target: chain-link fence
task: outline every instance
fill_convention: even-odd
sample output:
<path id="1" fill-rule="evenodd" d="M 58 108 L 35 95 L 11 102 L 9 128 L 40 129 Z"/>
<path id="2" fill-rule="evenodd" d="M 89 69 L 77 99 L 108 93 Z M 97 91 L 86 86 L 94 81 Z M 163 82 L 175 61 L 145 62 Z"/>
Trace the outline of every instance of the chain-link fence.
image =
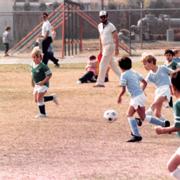
<path id="1" fill-rule="evenodd" d="M 178 40 L 180 43 L 180 8 L 172 8 L 170 9 L 130 9 L 108 10 L 109 19 L 116 27 L 118 31 L 119 37 L 119 41 L 127 45 L 131 50 L 139 48 L 164 48 L 168 43 L 173 42 L 176 44 L 171 46 L 178 46 Z M 62 41 L 62 31 L 64 27 L 65 38 L 66 46 L 73 49 L 72 45 L 75 43 L 74 47 L 77 46 L 82 46 L 83 40 L 86 39 L 94 39 L 98 40 L 99 35 L 97 29 L 97 25 L 99 22 L 99 11 L 82 10 L 79 8 L 73 8 L 69 5 L 67 9 L 61 8 L 56 10 L 56 14 L 52 15 L 52 19 L 53 24 L 56 28 L 57 35 L 56 40 Z M 12 34 L 13 40 L 11 46 L 15 45 L 21 40 L 29 33 L 31 34 L 32 30 L 39 25 L 39 30 L 37 33 L 41 33 L 41 28 L 40 24 L 42 21 L 41 14 L 42 16 L 42 11 L 13 11 L 15 12 L 1 13 L 0 11 L 0 21 L 1 25 L 0 30 L 1 36 L 6 26 L 12 26 Z M 62 49 L 62 44 L 60 41 L 57 45 L 57 49 Z M 36 41 L 37 34 L 29 39 Z M 98 46 L 98 44 L 93 46 Z"/>

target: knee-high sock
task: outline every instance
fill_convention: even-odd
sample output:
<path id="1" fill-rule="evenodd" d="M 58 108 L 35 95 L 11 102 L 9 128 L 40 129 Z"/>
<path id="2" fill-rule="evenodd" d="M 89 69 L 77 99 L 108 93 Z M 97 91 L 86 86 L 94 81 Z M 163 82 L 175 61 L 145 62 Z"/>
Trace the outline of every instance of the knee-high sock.
<path id="1" fill-rule="evenodd" d="M 132 117 L 128 117 L 128 120 L 131 131 L 133 134 L 133 135 L 137 136 L 141 136 L 139 132 L 138 126 L 137 125 L 137 121 Z"/>
<path id="2" fill-rule="evenodd" d="M 44 102 L 51 101 L 52 101 L 54 97 L 52 96 L 44 96 Z"/>
<path id="3" fill-rule="evenodd" d="M 146 120 L 150 123 L 155 125 L 164 126 L 165 125 L 165 121 L 162 120 L 156 117 L 148 115 L 146 115 Z"/>
<path id="4" fill-rule="evenodd" d="M 37 105 L 38 103 L 39 110 L 41 114 L 46 114 L 45 107 L 45 106 L 44 102 L 38 102 Z"/>

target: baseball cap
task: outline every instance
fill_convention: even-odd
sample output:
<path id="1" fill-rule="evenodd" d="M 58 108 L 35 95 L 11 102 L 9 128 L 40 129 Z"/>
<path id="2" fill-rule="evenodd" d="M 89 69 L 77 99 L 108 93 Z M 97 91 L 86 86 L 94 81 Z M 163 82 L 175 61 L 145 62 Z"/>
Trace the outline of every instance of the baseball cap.
<path id="1" fill-rule="evenodd" d="M 108 13 L 104 10 L 102 10 L 99 12 L 99 16 L 106 16 L 107 14 Z"/>

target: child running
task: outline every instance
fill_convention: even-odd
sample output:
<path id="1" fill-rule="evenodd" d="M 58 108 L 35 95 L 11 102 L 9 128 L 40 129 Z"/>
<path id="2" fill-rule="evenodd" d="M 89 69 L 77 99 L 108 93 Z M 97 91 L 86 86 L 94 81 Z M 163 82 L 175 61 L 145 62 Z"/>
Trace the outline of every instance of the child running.
<path id="1" fill-rule="evenodd" d="M 163 121 L 155 117 L 151 116 L 146 116 L 145 111 L 145 106 L 146 98 L 143 91 L 147 84 L 143 77 L 132 69 L 132 62 L 130 58 L 128 57 L 124 57 L 119 60 L 119 66 L 122 72 L 121 78 L 120 81 L 121 87 L 121 91 L 118 98 L 118 103 L 121 103 L 122 99 L 122 97 L 125 93 L 127 88 L 129 92 L 131 97 L 130 104 L 128 109 L 127 116 L 128 121 L 131 131 L 132 138 L 127 141 L 128 142 L 137 142 L 142 140 L 142 136 L 140 134 L 138 127 L 138 125 L 141 125 L 140 121 L 144 121 L 145 118 L 149 123 L 162 126 L 169 126 L 169 121 Z M 137 112 L 140 118 L 140 119 L 133 117 L 136 112 Z M 142 82 L 142 86 L 141 88 L 141 84 Z"/>
<path id="2" fill-rule="evenodd" d="M 173 132 L 177 132 L 177 134 L 180 138 L 180 82 L 180 70 L 177 70 L 179 71 L 173 73 L 172 76 L 171 80 L 172 86 L 173 95 L 177 98 L 177 100 L 174 105 L 173 107 L 174 115 L 174 123 L 172 126 L 168 127 L 156 127 L 156 133 L 160 135 L 161 134 L 169 134 Z M 172 176 L 179 180 L 180 178 L 180 168 L 177 167 L 180 165 L 180 147 L 179 147 L 176 152 L 172 155 L 168 163 L 168 169 Z"/>
<path id="3" fill-rule="evenodd" d="M 164 119 L 161 114 L 163 103 L 171 101 L 170 100 L 171 95 L 170 88 L 170 80 L 169 76 L 171 72 L 172 74 L 172 70 L 163 65 L 157 66 L 156 63 L 157 61 L 155 57 L 151 55 L 148 55 L 144 57 L 142 61 L 145 69 L 149 72 L 146 78 L 146 82 L 149 83 L 149 82 L 153 83 L 156 87 L 154 101 L 151 106 L 147 111 L 146 114 L 148 115 L 152 115 L 153 113 L 156 117 L 162 119 L 160 120 L 164 120 L 165 125 L 163 126 L 169 126 L 170 124 L 170 122 Z M 160 124 L 158 124 L 162 126 L 164 125 Z M 144 88 L 146 88 L 145 86 Z"/>
<path id="4" fill-rule="evenodd" d="M 34 85 L 34 89 L 33 93 L 35 98 L 35 102 L 37 103 L 39 110 L 39 114 L 36 115 L 35 118 L 44 118 L 47 116 L 45 108 L 45 104 L 44 102 L 50 101 L 54 101 L 54 103 L 58 105 L 58 103 L 56 95 L 46 96 L 45 95 L 47 92 L 49 85 L 49 81 L 52 75 L 51 71 L 48 66 L 43 63 L 42 62 L 42 54 L 40 49 L 38 48 L 40 47 L 35 47 L 32 51 L 31 55 L 32 55 L 33 62 L 32 67 L 32 78 Z"/>

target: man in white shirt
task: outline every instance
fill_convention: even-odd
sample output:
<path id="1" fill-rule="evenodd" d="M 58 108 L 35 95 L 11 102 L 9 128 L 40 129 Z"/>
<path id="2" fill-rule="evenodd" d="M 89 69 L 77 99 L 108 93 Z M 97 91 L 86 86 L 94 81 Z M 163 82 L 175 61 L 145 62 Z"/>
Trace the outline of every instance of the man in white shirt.
<path id="1" fill-rule="evenodd" d="M 44 55 L 42 60 L 44 64 L 47 64 L 49 59 L 58 67 L 59 67 L 59 63 L 58 62 L 59 60 L 55 58 L 53 52 L 49 51 L 50 48 L 51 50 L 51 43 L 53 42 L 52 35 L 52 27 L 48 19 L 48 15 L 45 11 L 43 14 L 43 22 L 41 36 L 43 37 L 42 46 L 42 51 Z"/>
<path id="2" fill-rule="evenodd" d="M 114 55 L 114 50 L 116 57 L 119 53 L 119 47 L 118 49 L 119 43 L 118 34 L 116 28 L 112 23 L 108 21 L 108 13 L 105 11 L 103 10 L 99 12 L 99 15 L 101 22 L 98 26 L 98 30 L 100 35 L 100 52 L 102 52 L 102 57 L 99 68 L 99 72 L 97 81 L 95 87 L 105 87 L 104 85 L 105 75 L 109 65 L 113 71 L 117 74 L 118 78 L 120 78 L 120 70 L 117 65 L 113 57 Z"/>

